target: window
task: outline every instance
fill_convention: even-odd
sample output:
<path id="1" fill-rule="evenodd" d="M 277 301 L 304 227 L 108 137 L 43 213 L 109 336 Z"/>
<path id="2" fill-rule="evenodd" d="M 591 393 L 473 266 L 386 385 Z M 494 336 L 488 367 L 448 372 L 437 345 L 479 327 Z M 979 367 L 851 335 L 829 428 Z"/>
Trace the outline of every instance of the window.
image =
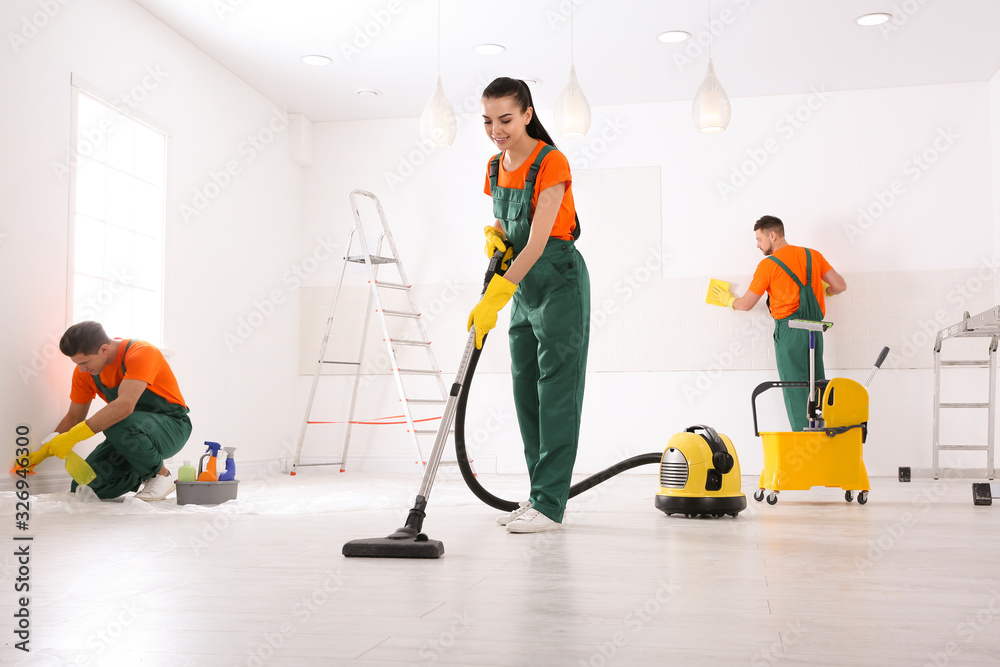
<path id="1" fill-rule="evenodd" d="M 124 112 L 124 105 L 112 106 L 74 85 L 75 118 L 72 140 L 74 148 L 71 176 L 71 282 L 69 303 L 71 323 L 92 319 L 101 322 L 110 336 L 142 338 L 156 345 L 162 345 L 163 266 L 164 255 L 166 134 Z"/>

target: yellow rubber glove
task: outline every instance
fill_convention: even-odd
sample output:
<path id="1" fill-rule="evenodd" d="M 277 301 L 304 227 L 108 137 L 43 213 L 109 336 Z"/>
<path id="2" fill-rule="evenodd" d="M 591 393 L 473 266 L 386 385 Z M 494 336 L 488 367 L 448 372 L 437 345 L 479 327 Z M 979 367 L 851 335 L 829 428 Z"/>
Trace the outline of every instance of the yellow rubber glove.
<path id="1" fill-rule="evenodd" d="M 732 308 L 736 297 L 730 290 L 722 288 L 721 286 L 715 286 L 712 288 L 713 294 L 713 298 L 717 300 L 721 304 L 725 304 L 726 307 Z"/>
<path id="2" fill-rule="evenodd" d="M 476 345 L 477 349 L 481 349 L 484 336 L 496 326 L 498 312 L 506 305 L 517 289 L 517 285 L 498 275 L 494 275 L 480 301 L 471 311 L 468 319 L 467 330 L 471 330 L 475 326 Z"/>
<path id="3" fill-rule="evenodd" d="M 79 423 L 66 432 L 58 435 L 48 443 L 48 449 L 51 455 L 64 459 L 74 446 L 80 442 L 94 436 L 96 434 L 90 429 L 85 420 Z"/>
<path id="4" fill-rule="evenodd" d="M 508 244 L 504 231 L 493 226 L 485 226 L 484 231 L 486 242 L 484 250 L 487 257 L 491 259 L 497 250 L 505 251 L 501 263 L 501 270 L 506 271 L 513 256 L 513 248 Z"/>
<path id="5" fill-rule="evenodd" d="M 827 296 L 832 296 L 829 291 L 829 284 L 824 281 L 821 281 L 824 293 Z"/>

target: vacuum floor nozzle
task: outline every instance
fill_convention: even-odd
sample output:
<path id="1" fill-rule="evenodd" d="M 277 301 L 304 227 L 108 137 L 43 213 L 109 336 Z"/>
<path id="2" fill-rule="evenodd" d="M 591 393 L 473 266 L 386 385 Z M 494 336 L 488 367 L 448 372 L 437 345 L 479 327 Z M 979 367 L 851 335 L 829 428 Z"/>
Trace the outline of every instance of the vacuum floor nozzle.
<path id="1" fill-rule="evenodd" d="M 344 544 L 342 554 L 346 557 L 399 558 L 412 558 L 433 559 L 440 558 L 444 553 L 444 547 L 441 541 L 429 539 L 424 533 L 410 534 L 404 528 L 389 536 L 380 538 L 369 538 L 352 540 Z"/>

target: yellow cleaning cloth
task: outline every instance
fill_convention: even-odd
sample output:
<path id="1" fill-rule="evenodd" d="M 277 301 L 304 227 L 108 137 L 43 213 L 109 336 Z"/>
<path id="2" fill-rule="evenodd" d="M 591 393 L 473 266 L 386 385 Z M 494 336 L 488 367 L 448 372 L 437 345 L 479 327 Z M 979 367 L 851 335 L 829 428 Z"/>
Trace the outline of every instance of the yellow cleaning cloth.
<path id="1" fill-rule="evenodd" d="M 715 298 L 713 293 L 716 286 L 721 287 L 722 290 L 729 291 L 729 283 L 727 282 L 715 279 L 711 279 L 706 297 L 706 303 L 711 305 L 727 307 L 728 303 L 722 302 Z"/>

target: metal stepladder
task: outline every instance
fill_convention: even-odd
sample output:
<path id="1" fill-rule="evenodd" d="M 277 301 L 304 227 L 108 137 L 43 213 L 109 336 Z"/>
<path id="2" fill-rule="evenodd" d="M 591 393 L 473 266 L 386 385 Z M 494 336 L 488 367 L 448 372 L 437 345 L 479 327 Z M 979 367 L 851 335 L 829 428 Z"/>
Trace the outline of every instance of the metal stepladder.
<path id="1" fill-rule="evenodd" d="M 428 419 L 415 419 L 413 407 L 418 406 L 444 406 L 447 401 L 447 391 L 407 277 L 380 202 L 373 193 L 355 189 L 349 194 L 355 222 L 345 245 L 345 260 L 326 324 L 291 471 L 294 476 L 298 467 L 340 465 L 341 472 L 346 471 L 346 463 L 361 381 L 365 351 L 372 312 L 378 314 L 391 372 L 397 389 L 407 431 L 419 465 L 425 464 L 418 440 L 420 436 L 437 434 L 437 428 L 420 428 L 417 424 L 441 417 L 439 413 Z M 352 394 L 340 460 L 315 463 L 301 463 L 301 456 L 308 426 L 312 423 L 310 419 L 320 377 L 326 364 L 354 365 L 355 369 Z M 326 353 L 348 264 L 360 264 L 366 269 L 369 292 L 357 361 L 332 361 L 326 359 Z M 358 205 L 358 196 L 370 199 L 378 212 L 381 228 L 374 254 L 370 251 Z M 424 376 L 423 393 L 429 393 L 425 378 L 433 378 L 437 389 L 434 396 L 412 397 L 408 395 L 417 391 L 403 379 L 408 376 Z M 426 350 L 425 367 L 400 368 L 399 357 L 404 350 Z M 399 281 L 379 280 L 379 271 L 383 267 L 395 267 Z M 404 337 L 393 337 L 391 330 L 399 329 L 404 322 L 412 323 Z M 390 292 L 396 294 L 394 299 L 397 304 L 403 294 L 402 305 L 397 308 L 384 307 Z M 360 248 L 359 254 L 351 254 L 356 242 Z"/>
<path id="2" fill-rule="evenodd" d="M 934 394 L 932 467 L 928 469 L 918 469 L 900 468 L 900 481 L 909 481 L 910 477 L 934 478 L 981 479 L 993 480 L 995 476 L 994 455 L 996 417 L 997 375 L 997 355 L 1000 338 L 1000 305 L 973 317 L 966 311 L 962 321 L 938 332 L 934 346 Z M 941 369 L 949 367 L 970 367 L 989 368 L 989 389 L 987 402 L 941 402 Z M 984 409 L 988 411 L 986 444 L 941 444 L 940 439 L 941 424 L 940 413 L 942 409 Z M 989 358 L 984 360 L 941 360 L 942 342 L 954 338 L 989 338 Z M 940 464 L 940 451 L 984 451 L 986 456 L 985 468 L 943 468 Z"/>

